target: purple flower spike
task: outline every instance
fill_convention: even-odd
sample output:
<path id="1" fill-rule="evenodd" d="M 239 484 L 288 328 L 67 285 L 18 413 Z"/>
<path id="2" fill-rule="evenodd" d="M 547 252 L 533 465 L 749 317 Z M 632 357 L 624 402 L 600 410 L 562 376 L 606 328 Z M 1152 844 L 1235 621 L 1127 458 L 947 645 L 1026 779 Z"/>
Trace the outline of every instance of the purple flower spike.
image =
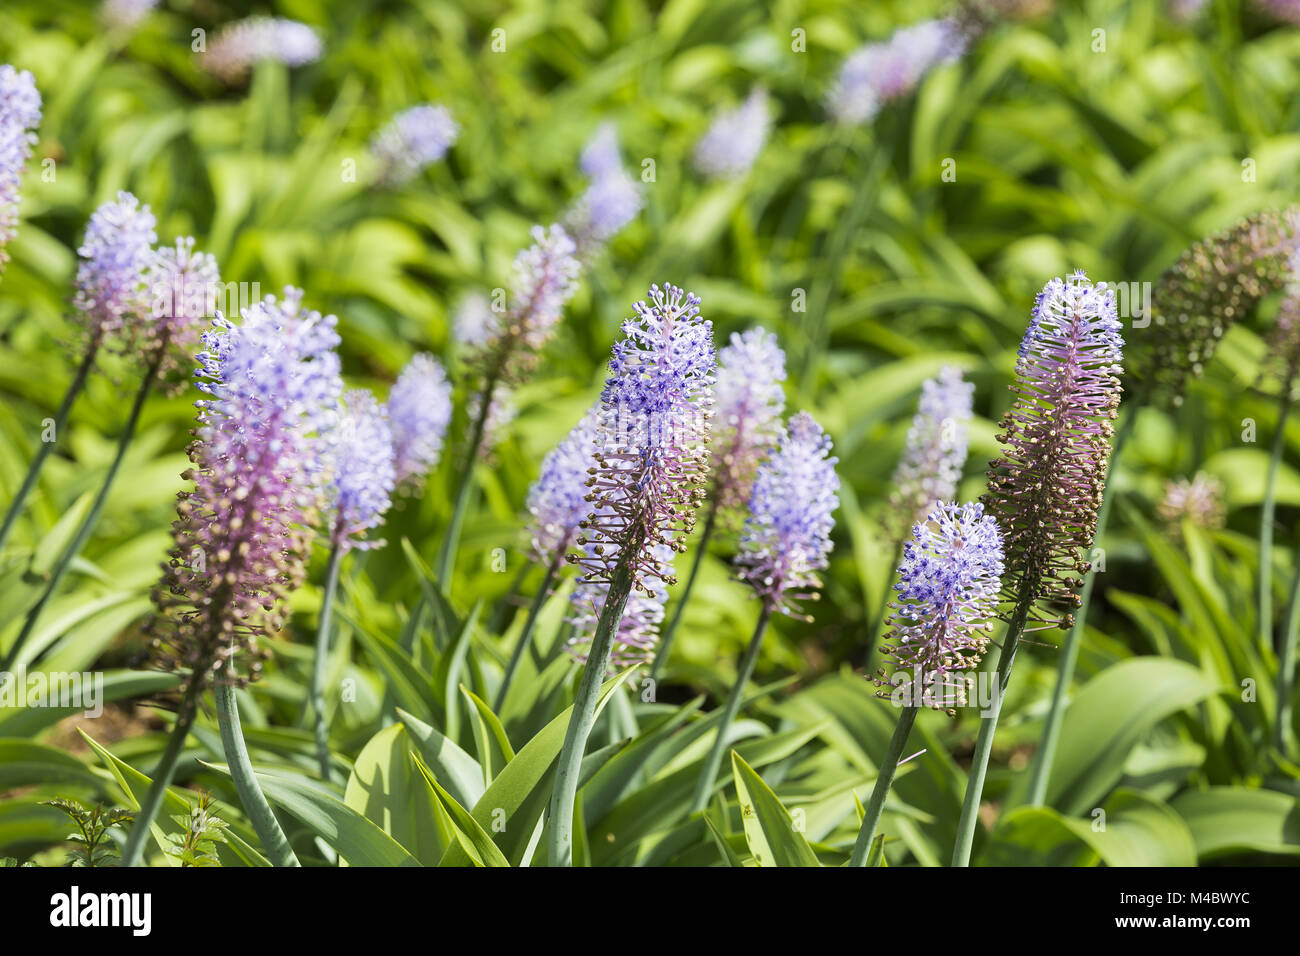
<path id="1" fill-rule="evenodd" d="M 152 298 L 152 323 L 139 325 L 132 336 L 133 348 L 147 354 L 161 347 L 168 349 L 161 372 L 170 371 L 176 364 L 176 354 L 191 354 L 210 316 L 216 311 L 217 297 L 221 290 L 219 269 L 214 256 L 194 251 L 195 240 L 189 236 L 176 239 L 174 246 L 156 250 L 147 272 Z"/>
<path id="2" fill-rule="evenodd" d="M 846 58 L 838 78 L 828 95 L 827 109 L 838 122 L 855 125 L 870 122 L 886 104 L 910 94 L 931 70 L 964 54 L 969 44 L 968 31 L 953 18 L 925 21 L 896 31 L 887 42 L 866 44 Z"/>
<path id="3" fill-rule="evenodd" d="M 387 185 L 395 185 L 409 181 L 425 168 L 442 159 L 458 136 L 459 128 L 447 108 L 440 105 L 424 104 L 399 112 L 373 139 L 370 149 L 382 166 L 378 181 Z"/>
<path id="4" fill-rule="evenodd" d="M 527 508 L 533 519 L 530 535 L 534 554 L 539 563 L 548 565 L 565 554 L 574 545 L 580 526 L 591 510 L 587 500 L 587 480 L 594 463 L 598 412 L 594 409 L 586 414 L 571 431 L 543 460 L 539 476 L 531 488 L 527 500 Z"/>
<path id="5" fill-rule="evenodd" d="M 736 562 L 741 580 L 749 583 L 763 600 L 779 613 L 811 620 L 798 612 L 795 601 L 816 599 L 820 583 L 819 572 L 828 567 L 834 511 L 838 506 L 839 479 L 834 469 L 838 459 L 830 455 L 831 439 L 808 413 L 802 412 L 793 415 L 777 449 L 758 470 Z"/>
<path id="6" fill-rule="evenodd" d="M 1073 614 L 1045 618 L 1035 606 L 1041 598 L 1077 607 L 1080 601 L 1076 589 L 1088 567 L 1079 552 L 1092 546 L 1111 450 L 1110 441 L 1119 402 L 1122 342 L 1113 293 L 1102 284 L 1093 285 L 1081 271 L 1064 280 L 1054 279 L 1040 292 L 1021 348 L 1017 368 L 1016 399 L 1003 420 L 1000 440 L 1006 447 L 1004 457 L 991 462 L 989 490 L 983 501 L 1002 531 L 1006 562 L 1005 593 L 1015 608 L 1028 607 L 1029 618 L 1046 626 L 1069 627 Z"/>
<path id="7" fill-rule="evenodd" d="M 206 52 L 200 54 L 200 61 L 203 67 L 227 84 L 235 84 L 243 80 L 257 62 L 264 61 L 277 61 L 289 67 L 298 67 L 317 61 L 323 55 L 320 35 L 311 27 L 295 20 L 262 16 L 253 16 L 222 27 Z"/>
<path id="8" fill-rule="evenodd" d="M 968 424 L 971 418 L 974 386 L 962 380 L 960 368 L 944 366 L 936 377 L 923 383 L 919 407 L 907 436 L 905 450 L 893 477 L 894 492 L 891 496 L 891 506 L 900 525 L 905 529 L 928 515 L 935 502 L 953 499 L 967 457 L 968 441 Z"/>
<path id="9" fill-rule="evenodd" d="M 259 639 L 281 627 L 287 614 L 283 598 L 300 583 L 327 472 L 328 435 L 336 425 L 340 389 L 335 318 L 301 310 L 301 292 L 289 288 L 280 303 L 271 297 L 245 310 L 243 323 L 237 326 L 218 316 L 203 337 L 205 350 L 198 355 L 197 386 L 210 397 L 198 401 L 199 426 L 189 452 L 193 467 L 182 476 L 194 482 L 194 490 L 180 494 L 172 554 L 153 598 L 160 614 L 152 624 L 156 662 L 168 670 L 189 669 L 191 679 L 245 680 L 257 677 L 264 654 Z"/>
<path id="10" fill-rule="evenodd" d="M 438 462 L 452 414 L 451 386 L 443 368 L 431 355 L 420 353 L 412 358 L 392 388 L 386 407 L 392 434 L 394 449 L 395 480 L 408 488 L 417 487 Z"/>
<path id="11" fill-rule="evenodd" d="M 882 667 L 874 681 L 881 687 L 911 687 L 912 703 L 947 710 L 966 704 L 964 672 L 975 667 L 987 649 L 992 616 L 996 613 L 1003 570 L 1003 547 L 996 520 L 984 514 L 983 505 L 937 502 L 924 521 L 914 525 L 911 538 L 905 545 L 896 590 L 900 599 L 892 604 L 889 625 L 892 630 L 880 654 L 895 661 L 895 677 L 891 683 Z"/>
<path id="12" fill-rule="evenodd" d="M 717 434 L 714 440 L 712 470 L 716 506 L 723 511 L 734 511 L 748 504 L 756 470 L 781 438 L 784 404 L 785 356 L 775 336 L 761 328 L 754 328 L 741 334 L 733 333 L 729 345 L 719 349 L 714 418 Z"/>
<path id="13" fill-rule="evenodd" d="M 387 413 L 368 390 L 354 389 L 344 393 L 344 409 L 336 435 L 332 437 L 333 476 L 330 490 L 332 501 L 330 528 L 331 545 L 348 549 L 367 549 L 382 546 L 383 541 L 364 541 L 365 533 L 380 524 L 391 503 L 391 497 L 396 483 L 393 436 Z"/>
<path id="14" fill-rule="evenodd" d="M 588 178 L 597 179 L 612 173 L 622 171 L 622 159 L 616 125 L 611 122 L 606 122 L 601 124 L 586 145 L 581 153 L 579 165 L 581 170 Z"/>
<path id="15" fill-rule="evenodd" d="M 30 72 L 17 70 L 9 64 L 0 65 L 0 273 L 9 259 L 4 247 L 14 238 L 17 229 L 21 179 L 37 138 L 33 131 L 39 125 L 42 113 L 42 101 Z"/>
<path id="16" fill-rule="evenodd" d="M 1281 380 L 1284 393 L 1293 395 L 1300 376 L 1300 247 L 1291 256 L 1288 266 L 1289 276 L 1285 286 L 1285 293 L 1279 306 L 1274 325 L 1267 338 L 1265 366 L 1275 372 Z"/>
<path id="17" fill-rule="evenodd" d="M 126 328 L 133 334 L 149 313 L 147 272 L 154 263 L 155 219 L 148 206 L 140 206 L 136 197 L 126 192 L 119 192 L 116 200 L 101 205 L 92 216 L 82 246 L 77 250 L 82 259 L 78 266 L 74 305 L 81 312 L 91 340 L 97 342 Z"/>
<path id="18" fill-rule="evenodd" d="M 1300 26 L 1300 2 L 1296 0 L 1254 0 L 1254 5 L 1265 15 L 1277 21 L 1293 25 Z"/>
<path id="19" fill-rule="evenodd" d="M 576 245 L 560 225 L 552 225 L 548 231 L 537 225 L 530 232 L 535 243 L 516 256 L 508 310 L 488 332 L 485 340 L 470 361 L 483 369 L 486 379 L 495 385 L 499 381 L 512 382 L 532 368 L 562 315 L 565 306 L 576 290 L 580 266 L 576 256 Z"/>
<path id="20" fill-rule="evenodd" d="M 568 558 L 582 569 L 583 577 L 573 599 L 578 609 L 601 605 L 592 595 L 603 592 L 620 563 L 630 570 L 634 591 L 654 600 L 660 588 L 673 583 L 671 555 L 684 549 L 706 482 L 715 367 L 711 324 L 700 316 L 698 298 L 675 287 L 651 285 L 648 303 L 636 303 L 636 316 L 623 324 L 624 339 L 615 345 L 599 411 L 592 476 L 587 479 L 591 511 L 576 542 L 579 551 Z M 579 643 L 593 635 L 579 635 Z"/>
<path id="21" fill-rule="evenodd" d="M 707 132 L 697 145 L 694 154 L 694 166 L 703 175 L 711 179 L 738 178 L 748 172 L 761 152 L 767 140 L 771 123 L 767 91 L 761 87 L 756 87 L 739 107 L 721 112 L 715 119 Z"/>

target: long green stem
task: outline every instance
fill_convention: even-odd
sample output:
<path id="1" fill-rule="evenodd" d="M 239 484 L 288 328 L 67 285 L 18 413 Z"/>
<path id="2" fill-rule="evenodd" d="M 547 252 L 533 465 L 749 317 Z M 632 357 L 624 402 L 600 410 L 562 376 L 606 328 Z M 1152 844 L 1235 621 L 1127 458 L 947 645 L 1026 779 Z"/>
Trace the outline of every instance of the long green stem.
<path id="1" fill-rule="evenodd" d="M 310 692 L 312 709 L 314 713 L 314 730 L 318 761 L 322 781 L 329 782 L 331 775 L 331 759 L 328 741 L 328 733 L 324 687 L 325 683 L 334 608 L 340 569 L 345 550 L 341 543 L 336 540 L 331 549 L 317 631 L 313 675 Z"/>
<path id="2" fill-rule="evenodd" d="M 574 815 L 581 762 L 594 722 L 595 710 L 604 676 L 612 653 L 614 638 L 632 587 L 631 556 L 633 549 L 628 546 L 614 569 L 573 706 L 563 745 L 559 756 L 549 808 L 547 859 L 549 866 L 571 866 Z"/>
<path id="3" fill-rule="evenodd" d="M 1066 696 L 1072 683 L 1097 571 L 1094 566 L 1086 573 L 1080 593 L 1080 603 L 1075 613 L 1075 621 L 1062 644 L 1056 681 L 1050 707 L 1034 759 L 1027 800 L 1029 806 L 1043 806 L 1066 707 Z M 1121 452 L 1132 431 L 1140 405 L 1127 406 L 1114 440 L 1108 473 L 1093 540 L 1100 541 L 1107 527 L 1112 499 L 1111 487 Z"/>
<path id="4" fill-rule="evenodd" d="M 690 597 L 702 563 L 707 551 L 709 541 L 715 529 L 717 516 L 717 501 L 716 496 L 710 504 L 706 519 L 685 586 L 677 602 L 672 619 L 662 634 L 651 669 L 650 676 L 652 680 L 657 680 L 668 659 L 670 648 Z"/>
<path id="5" fill-rule="evenodd" d="M 242 805 L 272 865 L 282 867 L 295 867 L 301 865 L 259 785 L 255 776 L 242 733 L 233 684 L 219 680 L 214 687 L 215 702 L 223 747 L 230 772 Z"/>
<path id="6" fill-rule="evenodd" d="M 203 686 L 198 674 L 183 697 L 176 720 L 163 753 L 154 771 L 152 781 L 136 815 L 124 847 L 121 866 L 132 867 L 139 865 L 150 830 L 173 778 L 177 761 L 195 717 L 199 696 Z"/>
<path id="7" fill-rule="evenodd" d="M 507 693 L 524 655 L 531 642 L 539 614 L 550 592 L 558 570 L 561 558 L 558 554 L 547 567 L 544 578 L 530 606 L 523 630 L 520 634 L 505 671 L 495 699 L 494 710 L 499 714 L 505 701 Z"/>
<path id="8" fill-rule="evenodd" d="M 903 749 L 915 721 L 919 708 L 914 706 L 903 706 L 888 748 L 878 768 L 878 773 L 849 863 L 853 867 L 865 866 L 887 796 L 892 784 Z"/>
<path id="9" fill-rule="evenodd" d="M 764 602 L 754 632 L 740 662 L 737 677 L 724 706 L 723 714 L 710 750 L 696 784 L 690 810 L 692 814 L 701 810 L 708 804 L 725 749 L 727 733 L 738 712 L 746 685 L 753 673 L 772 611 L 771 604 Z"/>
<path id="10" fill-rule="evenodd" d="M 0 526 L 0 554 L 2 552 L 30 493 L 34 488 L 45 461 L 54 447 L 55 441 L 42 441 L 39 446 L 16 495 L 10 505 Z M 79 367 L 62 400 L 53 420 L 53 428 L 55 440 L 62 435 L 74 401 L 83 389 L 98 351 L 98 340 L 90 343 Z"/>
<path id="11" fill-rule="evenodd" d="M 1273 576 L 1273 550 L 1276 479 L 1285 445 L 1285 427 L 1292 403 L 1290 388 L 1284 388 L 1280 398 L 1277 422 L 1262 504 L 1259 537 L 1259 580 L 1258 585 L 1257 630 L 1261 649 L 1271 649 L 1273 645 L 1272 594 Z"/>
<path id="12" fill-rule="evenodd" d="M 43 611 L 56 592 L 71 562 L 81 551 L 96 526 L 118 472 L 133 438 L 147 397 L 153 386 L 167 346 L 165 341 L 156 350 L 137 393 L 113 460 L 87 515 L 70 544 L 60 556 L 40 597 L 29 611 L 21 631 L 7 653 L 2 669 L 8 669 L 15 661 L 20 650 L 34 629 Z"/>
<path id="13" fill-rule="evenodd" d="M 470 441 L 462 470 L 459 476 L 453 512 L 440 546 L 436 570 L 439 586 L 445 595 L 450 589 L 450 578 L 454 570 L 462 526 L 473 482 L 473 475 L 484 437 L 491 405 L 497 382 L 496 376 L 492 375 L 486 380 L 481 396 L 480 407 L 472 428 Z"/>
<path id="14" fill-rule="evenodd" d="M 997 724 L 1018 645 L 1032 602 L 1032 595 L 1026 585 L 1019 596 L 1006 632 L 996 672 L 997 683 L 994 689 L 990 715 L 982 718 L 970 769 L 951 862 L 951 866 L 969 866 L 970 858 L 986 774 Z"/>
<path id="15" fill-rule="evenodd" d="M 1297 657 L 1297 635 L 1300 630 L 1300 561 L 1298 559 L 1292 581 L 1279 658 L 1277 681 L 1277 717 L 1274 728 L 1274 743 L 1279 753 L 1286 754 L 1293 740 L 1294 733 L 1292 727 L 1292 701 L 1294 694 Z"/>

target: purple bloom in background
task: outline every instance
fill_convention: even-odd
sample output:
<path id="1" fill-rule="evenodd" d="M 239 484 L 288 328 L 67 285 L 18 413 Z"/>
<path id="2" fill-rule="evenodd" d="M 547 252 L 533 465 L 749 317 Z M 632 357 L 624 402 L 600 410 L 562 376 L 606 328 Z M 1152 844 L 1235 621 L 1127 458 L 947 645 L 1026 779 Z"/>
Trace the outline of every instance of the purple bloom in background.
<path id="1" fill-rule="evenodd" d="M 954 60 L 964 54 L 969 44 L 968 32 L 954 19 L 926 20 L 896 31 L 887 42 L 866 44 L 847 57 L 827 99 L 828 110 L 837 121 L 847 124 L 860 124 L 872 121 L 883 106 L 912 92 L 925 76 L 938 65 Z"/>
<path id="2" fill-rule="evenodd" d="M 130 30 L 139 24 L 158 4 L 158 0 L 106 0 L 101 6 L 101 15 L 104 21 L 109 27 L 120 30 Z"/>
<path id="3" fill-rule="evenodd" d="M 204 68 L 228 84 L 242 80 L 258 62 L 266 60 L 279 62 L 289 67 L 297 67 L 314 62 L 321 57 L 323 49 L 320 37 L 312 27 L 295 20 L 262 16 L 253 16 L 222 27 L 206 52 L 200 54 L 200 61 Z"/>
<path id="4" fill-rule="evenodd" d="M 589 178 L 588 187 L 565 216 L 565 222 L 575 240 L 581 256 L 588 257 L 632 221 L 642 208 L 644 201 L 641 184 L 624 170 L 615 127 L 611 122 L 600 126 L 583 151 L 580 160 L 580 168 Z"/>
<path id="5" fill-rule="evenodd" d="M 452 414 L 451 386 L 443 368 L 431 355 L 420 353 L 412 358 L 392 388 L 386 407 L 392 435 L 396 482 L 409 487 L 418 486 L 438 462 Z"/>
<path id="6" fill-rule="evenodd" d="M 1081 271 L 1064 280 L 1054 278 L 1040 293 L 1020 349 L 1014 403 L 1003 418 L 1000 440 L 1006 447 L 1003 457 L 991 462 L 989 490 L 982 501 L 1000 526 L 1005 550 L 1007 600 L 1030 608 L 1030 619 L 1051 626 L 1068 627 L 1073 615 L 1045 618 L 1031 606 L 1043 598 L 1077 607 L 1080 601 L 1075 588 L 1088 567 L 1079 552 L 1092 546 L 1111 450 L 1110 442 L 1121 391 L 1118 378 L 1123 345 L 1113 292 L 1103 284 L 1091 284 Z"/>
<path id="7" fill-rule="evenodd" d="M 570 432 L 542 461 L 539 477 L 530 489 L 526 506 L 533 519 L 530 534 L 534 554 L 539 563 L 547 565 L 560 558 L 573 546 L 581 524 L 592 510 L 587 500 L 587 480 L 593 467 L 598 413 L 594 408 L 586 414 Z"/>
<path id="8" fill-rule="evenodd" d="M 425 168 L 441 159 L 457 138 L 459 128 L 447 108 L 440 105 L 424 104 L 401 111 L 375 135 L 369 150 L 381 163 L 380 182 L 389 185 L 402 183 L 410 180 Z"/>
<path id="9" fill-rule="evenodd" d="M 194 490 L 180 494 L 172 553 L 154 598 L 160 616 L 152 623 L 156 661 L 166 669 L 189 668 L 193 679 L 241 680 L 257 676 L 264 653 L 259 639 L 282 626 L 287 612 L 283 598 L 302 581 L 309 544 L 328 474 L 328 435 L 337 425 L 340 382 L 335 317 L 302 310 L 300 290 L 287 289 L 282 301 L 269 297 L 246 310 L 239 326 L 218 316 L 203 337 L 204 351 L 199 353 L 195 384 L 210 397 L 197 402 L 199 426 L 189 452 L 193 467 L 182 476 L 194 482 Z"/>
<path id="10" fill-rule="evenodd" d="M 715 391 L 714 422 L 717 432 L 713 442 L 712 468 L 715 504 L 719 509 L 728 511 L 744 507 L 749 502 L 754 476 L 759 466 L 781 437 L 785 396 L 781 383 L 786 379 L 785 356 L 774 335 L 761 328 L 754 328 L 742 333 L 733 333 L 728 345 L 719 350 Z"/>
<path id="11" fill-rule="evenodd" d="M 1003 547 L 996 521 L 977 503 L 962 505 L 938 501 L 924 520 L 913 527 L 911 539 L 905 543 L 896 591 L 900 600 L 891 604 L 889 623 L 892 631 L 880 653 L 894 659 L 896 674 L 891 684 L 882 668 L 875 679 L 877 686 L 910 689 L 908 703 L 948 710 L 966 704 L 964 671 L 975 668 L 989 644 L 990 618 L 996 613 L 1003 570 Z"/>
<path id="12" fill-rule="evenodd" d="M 329 494 L 331 498 L 329 532 L 332 547 L 366 549 L 382 546 L 383 541 L 364 541 L 365 533 L 380 524 L 391 503 L 391 497 L 396 483 L 393 434 L 386 409 L 366 389 L 352 389 L 343 395 L 343 409 L 336 434 L 330 436 L 333 471 Z"/>
<path id="13" fill-rule="evenodd" d="M 740 579 L 750 584 L 773 611 L 799 617 L 794 601 L 814 598 L 821 583 L 818 573 L 828 567 L 834 511 L 838 506 L 839 480 L 834 468 L 838 460 L 831 455 L 831 439 L 807 412 L 793 415 L 777 449 L 758 470 L 736 562 Z"/>
<path id="14" fill-rule="evenodd" d="M 1300 0 L 1254 0 L 1254 4 L 1261 12 L 1275 20 L 1300 27 Z"/>
<path id="15" fill-rule="evenodd" d="M 569 557 L 583 572 L 572 601 L 580 615 L 601 606 L 614 570 L 622 563 L 630 570 L 634 592 L 656 601 L 662 588 L 674 582 L 670 560 L 674 552 L 684 550 L 707 479 L 708 446 L 715 365 L 711 323 L 701 318 L 698 298 L 675 287 L 651 285 L 648 303 L 636 303 L 636 316 L 623 324 L 624 338 L 615 345 L 597 420 L 593 475 L 587 480 L 592 511 L 576 543 L 580 552 Z M 655 638 L 642 634 L 633 642 L 620 639 L 615 653 L 645 655 Z M 592 633 L 579 634 L 575 646 L 590 640 Z"/>
<path id="16" fill-rule="evenodd" d="M 164 374 L 176 365 L 176 354 L 191 354 L 209 317 L 215 312 L 221 282 L 218 266 L 213 255 L 194 252 L 195 239 L 182 236 L 171 246 L 156 250 L 146 272 L 152 297 L 152 323 L 142 323 L 133 329 L 132 346 L 147 354 L 159 348 L 166 348 L 165 367 L 159 369 Z"/>
<path id="17" fill-rule="evenodd" d="M 514 275 L 509 298 L 510 307 L 500 322 L 491 329 L 474 360 L 484 368 L 487 380 L 494 384 L 499 380 L 510 381 L 530 369 L 552 333 L 566 305 L 576 290 L 580 268 L 574 242 L 560 225 L 552 225 L 549 230 L 536 225 L 531 232 L 534 244 L 516 255 L 513 268 Z"/>
<path id="18" fill-rule="evenodd" d="M 0 68 L 0 273 L 9 258 L 5 250 L 7 243 L 13 239 L 17 229 L 21 179 L 37 138 L 33 131 L 39 124 L 42 114 L 42 101 L 30 72 L 18 70 L 4 63 Z"/>
<path id="19" fill-rule="evenodd" d="M 136 197 L 126 192 L 119 192 L 116 200 L 101 205 L 91 217 L 82 246 L 77 250 L 82 259 L 78 266 L 74 305 L 81 312 L 92 342 L 97 343 L 107 336 L 129 327 L 133 330 L 144 321 L 149 311 L 147 272 L 154 263 L 155 219 L 148 206 L 140 206 Z"/>
<path id="20" fill-rule="evenodd" d="M 1223 527 L 1226 517 L 1223 499 L 1224 491 L 1222 483 L 1214 476 L 1204 473 L 1197 473 L 1192 480 L 1184 478 L 1166 482 L 1164 496 L 1157 507 L 1157 515 L 1177 538 L 1181 535 L 1181 523 L 1186 519 L 1196 526 L 1208 529 L 1217 529 Z"/>
<path id="21" fill-rule="evenodd" d="M 741 106 L 721 112 L 716 116 L 707 132 L 697 145 L 694 152 L 694 165 L 699 172 L 709 178 L 734 178 L 744 175 L 753 165 L 767 140 L 771 124 L 767 91 L 761 87 L 755 87 Z"/>
<path id="22" fill-rule="evenodd" d="M 616 125 L 610 121 L 601 124 L 586 145 L 581 154 L 579 164 L 581 170 L 589 179 L 596 179 L 611 173 L 622 171 L 623 165 Z"/>
<path id="23" fill-rule="evenodd" d="M 924 382 L 918 409 L 908 433 L 904 453 L 893 476 L 891 502 L 897 522 L 905 529 L 928 515 L 935 502 L 953 499 L 967 457 L 968 441 L 968 424 L 971 418 L 974 386 L 962 380 L 960 368 L 944 366 L 936 377 Z"/>

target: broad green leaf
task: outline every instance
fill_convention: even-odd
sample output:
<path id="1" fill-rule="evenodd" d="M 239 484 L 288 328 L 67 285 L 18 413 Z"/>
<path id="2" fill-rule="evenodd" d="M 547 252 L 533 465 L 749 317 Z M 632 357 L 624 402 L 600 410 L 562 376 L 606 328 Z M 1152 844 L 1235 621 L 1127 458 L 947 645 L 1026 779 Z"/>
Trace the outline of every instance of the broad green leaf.
<path id="1" fill-rule="evenodd" d="M 803 834 L 796 829 L 794 821 L 776 796 L 761 778 L 734 750 L 732 756 L 733 771 L 746 839 L 758 866 L 821 866 Z"/>

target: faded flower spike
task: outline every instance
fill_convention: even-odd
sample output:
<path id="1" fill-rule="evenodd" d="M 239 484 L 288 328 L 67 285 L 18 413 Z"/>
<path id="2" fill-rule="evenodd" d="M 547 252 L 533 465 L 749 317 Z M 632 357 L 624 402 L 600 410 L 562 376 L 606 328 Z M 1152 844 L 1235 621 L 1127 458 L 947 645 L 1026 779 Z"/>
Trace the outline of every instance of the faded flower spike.
<path id="1" fill-rule="evenodd" d="M 1290 207 L 1284 211 L 1268 210 L 1242 220 L 1227 230 L 1191 246 L 1156 282 L 1152 295 L 1151 347 L 1139 351 L 1140 360 L 1132 370 L 1156 399 L 1179 405 L 1187 379 L 1199 377 L 1227 329 L 1254 308 L 1263 297 L 1281 288 L 1290 277 L 1290 258 L 1296 248 L 1300 222 L 1300 207 Z"/>
<path id="2" fill-rule="evenodd" d="M 394 454 L 395 482 L 408 488 L 419 486 L 440 458 L 446 431 L 452 416 L 451 386 L 443 368 L 434 357 L 425 352 L 414 356 L 400 374 L 390 393 L 386 408 L 391 431 Z"/>
<path id="3" fill-rule="evenodd" d="M 1044 619 L 1035 604 L 1042 599 L 1078 606 L 1076 589 L 1087 566 L 1079 552 L 1091 548 L 1111 450 L 1110 442 L 1121 390 L 1118 378 L 1123 345 L 1113 292 L 1103 284 L 1092 284 L 1081 271 L 1064 280 L 1054 278 L 1040 293 L 1019 352 L 1015 401 L 1004 417 L 999 441 L 1006 445 L 1005 456 L 992 462 L 984 504 L 1001 529 L 1005 554 L 1004 592 L 1026 619 L 1064 628 L 1072 624 L 1072 615 Z"/>
<path id="4" fill-rule="evenodd" d="M 39 125 L 42 114 L 42 101 L 30 72 L 17 70 L 9 64 L 2 64 L 0 68 L 0 273 L 9 259 L 4 247 L 14 238 L 17 229 L 21 179 L 37 138 L 33 131 Z"/>
<path id="5" fill-rule="evenodd" d="M 592 472 L 587 481 L 592 509 L 576 542 L 582 550 L 569 558 L 583 568 L 585 582 L 608 582 L 616 566 L 626 561 L 635 590 L 652 597 L 654 579 L 669 585 L 674 579 L 658 544 L 679 552 L 694 525 L 696 508 L 704 496 L 715 368 L 711 323 L 699 317 L 699 298 L 674 287 L 651 285 L 648 303 L 636 303 L 636 316 L 623 324 L 624 339 L 614 346 L 609 377 L 602 392 Z"/>
<path id="6" fill-rule="evenodd" d="M 1226 517 L 1223 499 L 1224 490 L 1221 482 L 1210 474 L 1198 473 L 1191 480 L 1180 478 L 1166 483 L 1164 496 L 1157 508 L 1157 516 L 1176 533 L 1182 521 L 1187 520 L 1197 527 L 1208 529 L 1222 528 Z"/>
<path id="7" fill-rule="evenodd" d="M 781 438 L 785 397 L 782 385 L 786 378 L 785 356 L 774 335 L 761 328 L 754 328 L 742 333 L 733 333 L 728 345 L 719 350 L 715 390 L 713 455 L 712 468 L 715 507 L 729 511 L 742 508 L 748 504 L 755 474 L 759 466 Z"/>
<path id="8" fill-rule="evenodd" d="M 289 67 L 299 67 L 316 61 L 321 57 L 323 48 L 319 35 L 312 27 L 291 19 L 254 16 L 224 26 L 212 41 L 208 50 L 200 55 L 200 61 L 204 68 L 228 84 L 239 82 L 248 74 L 256 63 L 266 60 L 279 62 Z"/>
<path id="9" fill-rule="evenodd" d="M 1291 254 L 1287 267 L 1288 273 L 1284 296 L 1280 302 L 1274 324 L 1267 337 L 1266 358 L 1264 365 L 1275 373 L 1281 382 L 1283 396 L 1294 397 L 1297 383 L 1300 378 L 1300 245 Z"/>
<path id="10" fill-rule="evenodd" d="M 81 260 L 78 266 L 74 304 L 81 313 L 91 341 L 95 343 L 126 328 L 133 337 L 150 310 L 146 272 L 154 265 L 155 219 L 148 206 L 140 206 L 136 197 L 126 192 L 119 192 L 116 200 L 101 205 L 91 217 L 82 246 L 78 250 Z"/>
<path id="11" fill-rule="evenodd" d="M 596 435 L 597 411 L 593 409 L 587 413 L 561 442 L 544 457 L 538 478 L 529 491 L 527 508 L 532 518 L 530 537 L 534 554 L 539 563 L 547 565 L 567 552 L 576 539 L 580 526 L 590 511 L 587 495 L 587 480 L 594 461 Z"/>
<path id="12" fill-rule="evenodd" d="M 828 112 L 840 123 L 857 125 L 870 122 L 886 104 L 910 94 L 931 69 L 964 55 L 969 43 L 967 32 L 955 19 L 926 20 L 898 30 L 885 43 L 869 43 L 847 57 L 827 99 Z"/>
<path id="13" fill-rule="evenodd" d="M 890 681 L 882 667 L 875 680 L 883 697 L 907 694 L 906 704 L 946 710 L 966 704 L 964 672 L 976 667 L 989 643 L 990 620 L 997 611 L 1003 563 L 1003 547 L 997 524 L 980 503 L 959 504 L 937 501 L 925 519 L 915 525 L 905 546 L 896 589 L 899 600 L 891 604 L 890 632 L 880 654 L 894 660 L 895 677 Z"/>
<path id="14" fill-rule="evenodd" d="M 740 106 L 719 113 L 706 133 L 695 147 L 694 165 L 701 174 L 709 178 L 736 178 L 748 172 L 761 152 L 767 140 L 771 123 L 769 112 L 768 94 L 764 88 L 756 86 Z"/>
<path id="15" fill-rule="evenodd" d="M 255 678 L 260 670 L 260 638 L 280 628 L 287 612 L 282 599 L 301 582 L 311 533 L 327 474 L 327 436 L 336 426 L 340 385 L 335 318 L 301 310 L 301 291 L 288 289 L 280 302 L 270 297 L 246 310 L 240 326 L 218 316 L 203 337 L 205 350 L 198 355 L 197 386 L 211 397 L 199 401 L 199 425 L 188 453 L 194 466 L 182 476 L 194 482 L 194 491 L 181 493 L 173 531 L 175 543 L 160 586 L 153 593 L 160 617 L 152 623 L 157 663 L 169 670 L 188 670 L 187 680 L 204 680 L 209 674 L 225 681 Z"/>
<path id="16" fill-rule="evenodd" d="M 969 424 L 972 414 L 973 384 L 963 381 L 960 368 L 943 366 L 935 378 L 924 381 L 918 409 L 907 436 L 905 449 L 893 476 L 890 504 L 900 529 L 899 538 L 903 537 L 914 522 L 923 520 L 936 502 L 953 499 L 967 457 Z"/>
<path id="17" fill-rule="evenodd" d="M 385 185 L 400 184 L 409 181 L 425 168 L 442 159 L 459 134 L 459 127 L 445 106 L 430 104 L 424 104 L 401 111 L 377 133 L 370 145 L 370 151 L 381 164 L 378 180 Z"/>
<path id="18" fill-rule="evenodd" d="M 748 583 L 773 610 L 799 618 L 795 601 L 816 599 L 821 582 L 818 574 L 828 566 L 834 510 L 838 507 L 839 480 L 834 468 L 838 460 L 831 455 L 831 439 L 808 413 L 800 412 L 792 416 L 776 450 L 758 470 L 736 562 L 740 579 Z"/>
<path id="19" fill-rule="evenodd" d="M 386 410 L 367 389 L 352 389 L 343 394 L 343 408 L 336 434 L 330 436 L 333 470 L 329 493 L 331 499 L 329 533 L 331 546 L 345 549 L 369 549 L 381 546 L 385 542 L 364 540 L 365 533 L 380 524 L 391 503 L 391 498 L 396 482 L 392 432 Z"/>

